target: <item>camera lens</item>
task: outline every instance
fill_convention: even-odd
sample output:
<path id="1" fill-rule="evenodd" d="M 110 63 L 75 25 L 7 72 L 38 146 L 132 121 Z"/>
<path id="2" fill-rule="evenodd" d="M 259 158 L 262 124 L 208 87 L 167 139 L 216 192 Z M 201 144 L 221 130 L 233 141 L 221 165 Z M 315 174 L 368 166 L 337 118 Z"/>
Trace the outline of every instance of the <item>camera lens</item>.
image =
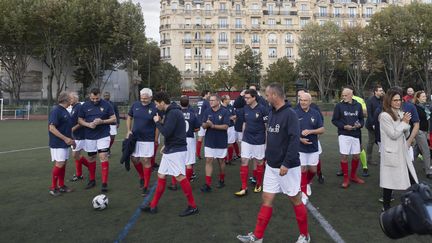
<path id="1" fill-rule="evenodd" d="M 408 235 L 413 234 L 410 231 L 408 226 L 406 217 L 402 205 L 401 205 L 394 207 L 380 214 L 380 225 L 383 231 L 389 238 L 396 239 L 402 238 Z"/>

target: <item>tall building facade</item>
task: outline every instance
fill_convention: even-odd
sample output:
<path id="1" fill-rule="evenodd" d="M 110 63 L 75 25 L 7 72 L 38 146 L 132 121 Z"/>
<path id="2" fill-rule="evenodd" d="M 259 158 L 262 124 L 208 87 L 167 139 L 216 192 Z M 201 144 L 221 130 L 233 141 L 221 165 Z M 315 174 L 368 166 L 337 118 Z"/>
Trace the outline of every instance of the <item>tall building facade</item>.
<path id="1" fill-rule="evenodd" d="M 412 0 L 161 0 L 160 25 L 160 39 L 161 58 L 177 67 L 181 71 L 183 89 L 193 89 L 195 81 L 206 72 L 213 72 L 222 67 L 235 66 L 235 55 L 244 50 L 246 45 L 250 46 L 254 53 L 261 53 L 264 69 L 279 58 L 287 56 L 293 63 L 298 56 L 298 42 L 303 27 L 310 22 L 323 24 L 327 21 L 332 21 L 341 27 L 346 26 L 367 25 L 373 14 L 385 8 L 391 4 L 401 5 L 410 3 Z M 430 3 L 432 0 L 421 0 Z"/>

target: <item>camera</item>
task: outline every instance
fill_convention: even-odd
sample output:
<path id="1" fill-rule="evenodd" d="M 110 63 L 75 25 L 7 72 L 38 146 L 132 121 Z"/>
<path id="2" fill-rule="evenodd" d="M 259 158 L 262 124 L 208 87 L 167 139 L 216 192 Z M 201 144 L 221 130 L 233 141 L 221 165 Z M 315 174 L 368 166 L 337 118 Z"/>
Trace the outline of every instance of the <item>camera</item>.
<path id="1" fill-rule="evenodd" d="M 427 235 L 432 235 L 432 192 L 430 187 L 426 184 L 421 183 L 412 185 L 401 197 L 401 204 L 391 208 L 386 211 L 381 213 L 380 218 L 380 226 L 385 235 L 393 239 L 399 239 L 412 234 Z"/>

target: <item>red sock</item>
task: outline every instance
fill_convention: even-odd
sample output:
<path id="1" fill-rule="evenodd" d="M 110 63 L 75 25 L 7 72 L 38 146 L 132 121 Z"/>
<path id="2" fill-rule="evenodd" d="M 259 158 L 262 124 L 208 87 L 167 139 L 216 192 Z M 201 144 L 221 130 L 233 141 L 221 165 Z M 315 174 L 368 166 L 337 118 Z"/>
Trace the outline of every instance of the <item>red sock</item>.
<path id="1" fill-rule="evenodd" d="M 190 186 L 189 180 L 187 180 L 186 178 L 180 181 L 180 185 L 183 191 L 183 192 L 187 199 L 189 207 L 195 208 L 197 207 L 193 197 L 191 185 Z"/>
<path id="2" fill-rule="evenodd" d="M 341 169 L 343 174 L 344 180 L 343 178 L 343 183 L 344 185 L 348 185 L 349 184 L 348 169 L 348 162 L 346 161 L 341 161 L 340 166 L 341 164 Z"/>
<path id="3" fill-rule="evenodd" d="M 308 183 L 307 182 L 308 178 L 307 177 L 307 172 L 301 172 L 301 191 L 306 194 L 306 187 Z"/>
<path id="4" fill-rule="evenodd" d="M 307 211 L 305 205 L 302 203 L 294 207 L 294 209 L 298 226 L 300 233 L 301 234 L 307 236 L 308 234 L 308 228 Z"/>
<path id="5" fill-rule="evenodd" d="M 144 187 L 147 188 L 148 188 L 150 180 L 152 169 L 153 168 L 144 168 Z"/>
<path id="6" fill-rule="evenodd" d="M 57 188 L 57 182 L 59 178 L 60 173 L 61 174 L 60 170 L 62 169 L 54 165 L 52 171 L 52 184 L 50 188 L 51 190 L 55 190 L 53 189 Z"/>
<path id="7" fill-rule="evenodd" d="M 81 160 L 82 156 L 80 159 L 76 160 L 75 159 L 76 175 L 78 177 L 82 176 L 82 158 Z"/>
<path id="8" fill-rule="evenodd" d="M 262 205 L 258 214 L 255 230 L 254 231 L 254 235 L 259 239 L 263 238 L 264 234 L 264 232 L 272 215 L 272 207 Z"/>
<path id="9" fill-rule="evenodd" d="M 351 178 L 356 178 L 357 176 L 357 169 L 359 164 L 359 160 L 354 160 L 354 158 L 351 162 Z"/>
<path id="10" fill-rule="evenodd" d="M 262 186 L 263 184 L 263 180 L 264 168 L 264 164 L 260 165 L 257 165 L 256 176 L 256 181 L 257 181 L 256 185 L 258 186 Z"/>
<path id="11" fill-rule="evenodd" d="M 429 146 L 432 150 L 432 132 L 430 132 L 429 135 Z"/>
<path id="12" fill-rule="evenodd" d="M 256 180 L 257 175 L 257 171 L 255 168 L 253 171 L 253 176 Z"/>
<path id="13" fill-rule="evenodd" d="M 109 148 L 111 148 L 114 142 L 114 137 L 110 137 L 110 143 Z"/>
<path id="14" fill-rule="evenodd" d="M 175 177 L 173 175 L 171 178 L 171 183 L 172 185 L 176 185 L 177 183 L 177 181 Z"/>
<path id="15" fill-rule="evenodd" d="M 322 174 L 321 167 L 321 161 L 319 158 L 317 166 L 317 174 L 320 175 Z"/>
<path id="16" fill-rule="evenodd" d="M 107 161 L 103 161 L 105 162 L 101 162 L 101 166 L 102 172 L 101 170 L 102 178 L 102 183 L 107 183 L 108 181 L 109 166 L 109 162 Z"/>
<path id="17" fill-rule="evenodd" d="M 88 169 L 89 165 L 89 161 L 84 157 L 86 156 L 81 156 L 80 160 L 82 165 L 86 166 Z"/>
<path id="18" fill-rule="evenodd" d="M 225 178 L 225 174 L 220 173 L 219 175 L 219 179 L 220 181 L 224 181 Z"/>
<path id="19" fill-rule="evenodd" d="M 89 172 L 89 180 L 95 180 L 96 167 L 96 163 L 95 161 L 93 162 L 89 162 L 88 166 Z"/>
<path id="20" fill-rule="evenodd" d="M 206 185 L 208 185 L 210 188 L 212 180 L 211 176 L 207 176 L 205 177 Z"/>
<path id="21" fill-rule="evenodd" d="M 307 174 L 307 184 L 310 184 L 312 180 L 315 175 L 315 173 L 310 171 L 308 171 Z"/>
<path id="22" fill-rule="evenodd" d="M 60 168 L 60 173 L 58 179 L 59 187 L 63 187 L 64 185 L 65 174 L 66 164 L 64 166 Z"/>
<path id="23" fill-rule="evenodd" d="M 164 192 L 166 184 L 166 179 L 164 179 L 158 178 L 157 185 L 157 186 L 154 197 L 151 202 L 150 206 L 151 208 L 155 208 L 157 206 L 158 202 L 159 201 L 161 197 Z"/>
<path id="24" fill-rule="evenodd" d="M 239 157 L 241 156 L 240 153 L 239 147 L 236 141 L 233 145 L 234 150 L 238 158 Z"/>
<path id="25" fill-rule="evenodd" d="M 228 153 L 227 158 L 228 156 L 228 161 L 231 161 L 233 157 L 233 145 L 232 144 L 228 146 Z"/>
<path id="26" fill-rule="evenodd" d="M 141 162 L 136 162 L 138 163 L 133 163 L 135 168 L 139 175 L 140 179 L 144 179 L 144 173 L 143 166 Z"/>
<path id="27" fill-rule="evenodd" d="M 190 181 L 193 174 L 193 168 L 186 168 L 186 176 L 188 180 L 189 181 Z"/>
<path id="28" fill-rule="evenodd" d="M 200 156 L 201 152 L 202 141 L 197 141 L 196 146 L 196 156 L 198 157 L 202 157 Z"/>
<path id="29" fill-rule="evenodd" d="M 153 158 L 152 156 L 150 163 L 151 161 L 151 164 L 152 168 L 155 164 L 155 160 L 158 148 L 158 144 L 155 144 L 154 147 L 154 153 Z"/>
<path id="30" fill-rule="evenodd" d="M 242 184 L 241 188 L 243 189 L 247 189 L 247 184 L 248 172 L 249 170 L 248 165 L 243 166 L 243 164 L 240 168 L 240 172 L 241 184 Z"/>

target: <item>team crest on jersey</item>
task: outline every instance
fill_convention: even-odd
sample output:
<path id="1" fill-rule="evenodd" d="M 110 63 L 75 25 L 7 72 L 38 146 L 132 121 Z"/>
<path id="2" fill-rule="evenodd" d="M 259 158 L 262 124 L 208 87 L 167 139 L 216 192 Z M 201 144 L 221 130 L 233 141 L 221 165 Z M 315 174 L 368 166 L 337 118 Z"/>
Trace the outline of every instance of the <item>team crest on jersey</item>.
<path id="1" fill-rule="evenodd" d="M 100 107 L 100 111 L 103 112 L 104 110 L 104 108 L 102 107 Z"/>
<path id="2" fill-rule="evenodd" d="M 149 109 L 148 113 L 151 114 L 152 113 L 152 109 Z"/>
<path id="3" fill-rule="evenodd" d="M 312 116 L 311 118 L 311 122 L 314 123 L 315 121 L 315 120 Z"/>
<path id="4" fill-rule="evenodd" d="M 259 113 L 257 113 L 255 115 L 257 119 L 259 117 Z"/>
<path id="5" fill-rule="evenodd" d="M 222 119 L 222 115 L 220 115 L 218 117 L 220 121 Z"/>

